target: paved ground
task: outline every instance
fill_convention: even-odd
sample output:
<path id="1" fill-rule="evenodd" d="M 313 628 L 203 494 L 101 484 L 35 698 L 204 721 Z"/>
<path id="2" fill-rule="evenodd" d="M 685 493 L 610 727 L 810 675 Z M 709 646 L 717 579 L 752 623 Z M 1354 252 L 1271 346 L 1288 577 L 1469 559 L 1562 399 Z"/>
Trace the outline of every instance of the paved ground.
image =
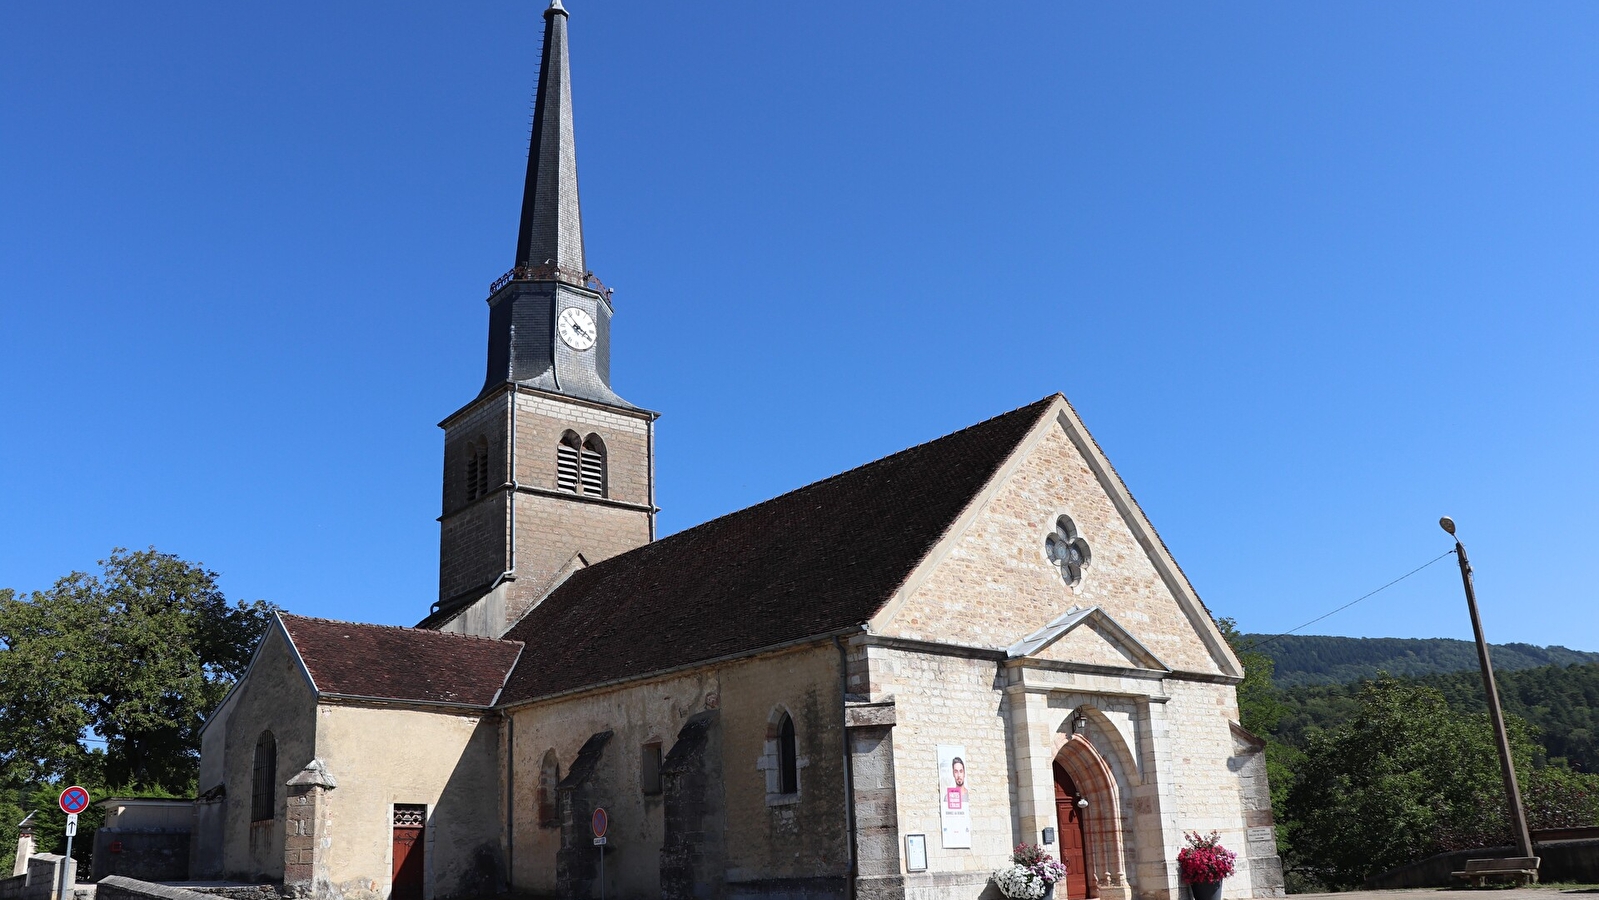
<path id="1" fill-rule="evenodd" d="M 1487 888 L 1480 890 L 1457 890 L 1433 888 L 1312 894 L 1294 894 L 1289 896 L 1295 900 L 1315 898 L 1319 900 L 1429 900 L 1467 900 L 1474 897 L 1483 900 L 1582 900 L 1589 897 L 1599 897 L 1599 886 L 1541 886 L 1526 888 Z"/>

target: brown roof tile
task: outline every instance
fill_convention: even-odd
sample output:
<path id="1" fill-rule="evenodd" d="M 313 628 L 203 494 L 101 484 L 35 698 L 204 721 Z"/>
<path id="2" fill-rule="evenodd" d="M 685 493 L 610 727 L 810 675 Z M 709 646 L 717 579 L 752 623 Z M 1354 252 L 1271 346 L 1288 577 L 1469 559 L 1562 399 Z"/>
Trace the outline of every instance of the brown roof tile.
<path id="1" fill-rule="evenodd" d="M 492 705 L 523 647 L 519 641 L 490 639 L 403 627 L 355 623 L 280 614 L 286 630 L 320 692 L 364 697 L 483 706 Z"/>
<path id="2" fill-rule="evenodd" d="M 500 702 L 515 702 L 830 634 L 866 623 L 888 600 L 1056 399 L 1052 397 L 673 535 L 574 573 L 506 635 L 528 647 Z"/>

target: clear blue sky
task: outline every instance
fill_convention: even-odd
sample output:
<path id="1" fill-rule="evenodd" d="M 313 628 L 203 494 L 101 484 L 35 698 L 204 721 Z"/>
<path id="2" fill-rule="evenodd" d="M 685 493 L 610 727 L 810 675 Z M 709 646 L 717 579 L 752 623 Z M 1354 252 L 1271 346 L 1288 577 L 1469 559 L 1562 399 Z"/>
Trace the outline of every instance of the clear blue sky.
<path id="1" fill-rule="evenodd" d="M 1599 241 L 1599 5 L 1503 4 L 647 3 L 570 0 L 574 87 L 590 266 L 616 289 L 615 385 L 631 401 L 658 409 L 662 530 L 674 531 L 1061 390 L 1074 402 L 1212 609 L 1254 631 L 1282 631 L 1356 597 L 1449 548 L 1436 517 L 1453 514 L 1474 556 L 1490 638 L 1599 650 L 1589 512 L 1595 508 Z M 0 11 L 0 585 L 33 590 L 122 546 L 156 546 L 216 568 L 230 597 L 270 599 L 303 614 L 411 624 L 436 597 L 441 419 L 473 397 L 483 378 L 487 285 L 511 265 L 543 2 L 513 3 L 7 4 Z M 1469 636 L 1456 573 L 1449 560 L 1310 630 L 1354 635 Z"/>

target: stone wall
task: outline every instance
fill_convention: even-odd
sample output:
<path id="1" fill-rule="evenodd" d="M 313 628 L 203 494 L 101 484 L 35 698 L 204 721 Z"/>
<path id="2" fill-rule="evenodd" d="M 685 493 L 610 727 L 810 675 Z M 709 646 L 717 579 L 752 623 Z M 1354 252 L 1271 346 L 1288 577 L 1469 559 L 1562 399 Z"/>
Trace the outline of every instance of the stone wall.
<path id="1" fill-rule="evenodd" d="M 1234 755 L 1228 766 L 1237 774 L 1246 830 L 1246 847 L 1239 853 L 1248 859 L 1251 876 L 1250 886 L 1254 897 L 1279 897 L 1286 893 L 1282 865 L 1277 849 L 1275 825 L 1266 766 L 1265 743 L 1235 724 L 1232 728 L 1234 743 Z"/>
<path id="2" fill-rule="evenodd" d="M 503 887 L 503 855 L 501 847 L 500 741 L 497 719 L 477 713 L 431 708 L 374 707 L 325 701 L 318 709 L 317 755 L 338 785 L 320 795 L 324 810 L 317 853 L 325 874 L 314 878 L 318 892 L 324 887 L 352 900 L 386 897 L 392 873 L 393 804 L 419 804 L 427 806 L 423 846 L 425 887 L 430 898 L 491 895 Z"/>
<path id="3" fill-rule="evenodd" d="M 214 900 L 213 896 L 184 888 L 144 881 L 117 875 L 102 878 L 97 884 L 95 895 L 96 900 Z"/>
<path id="4" fill-rule="evenodd" d="M 0 900 L 53 900 L 58 896 L 63 877 L 62 868 L 66 868 L 65 881 L 68 886 L 76 884 L 77 862 L 55 854 L 33 854 L 26 858 L 24 874 L 0 880 Z"/>
<path id="5" fill-rule="evenodd" d="M 719 709 L 695 713 L 680 729 L 662 767 L 664 822 L 660 869 L 661 897 L 665 900 L 718 900 L 723 894 L 725 826 Z"/>
<path id="6" fill-rule="evenodd" d="M 220 775 L 225 796 L 221 803 L 221 839 L 197 837 L 196 844 L 208 839 L 221 845 L 220 876 L 231 881 L 281 881 L 284 876 L 284 826 L 287 808 L 286 781 L 314 758 L 316 743 L 316 699 L 281 630 L 275 626 L 266 635 L 249 677 L 240 682 L 228 704 L 227 716 L 209 724 L 203 739 L 202 778 Z M 252 822 L 251 798 L 255 748 L 265 723 L 269 723 L 276 742 L 275 814 L 272 820 Z M 214 865 L 210 857 L 204 863 Z"/>
<path id="7" fill-rule="evenodd" d="M 510 713 L 512 888 L 515 892 L 551 894 L 558 890 L 558 854 L 583 850 L 574 844 L 563 849 L 563 832 L 572 827 L 571 843 L 586 835 L 587 820 L 575 818 L 580 811 L 602 804 L 610 813 L 611 829 L 605 863 L 607 896 L 657 896 L 688 879 L 714 876 L 725 883 L 725 896 L 756 896 L 787 891 L 799 895 L 842 891 L 847 881 L 849 850 L 844 803 L 842 725 L 838 649 L 828 643 L 713 666 L 680 675 L 513 709 Z M 581 748 L 597 733 L 613 732 L 574 800 L 571 826 L 552 827 L 540 823 L 539 774 L 543 759 L 553 751 L 563 780 L 570 777 Z M 800 793 L 790 796 L 769 793 L 769 729 L 782 709 L 794 718 L 800 764 Z M 703 753 L 720 757 L 715 783 L 696 799 L 686 782 L 694 773 L 675 765 L 706 766 L 688 761 L 675 745 L 695 733 L 686 727 L 693 716 L 715 711 L 717 726 L 695 737 L 707 741 Z M 673 763 L 660 794 L 644 794 L 640 780 L 642 749 L 657 741 Z M 667 846 L 667 816 L 684 821 L 696 816 L 708 831 L 696 850 Z M 564 861 L 570 881 L 583 880 L 581 859 L 573 854 Z M 717 847 L 716 829 L 739 837 Z M 662 885 L 663 867 L 675 886 Z M 675 796 L 665 789 L 677 778 Z M 684 853 L 692 857 L 685 874 Z"/>
<path id="8" fill-rule="evenodd" d="M 91 879 L 97 881 L 109 875 L 118 875 L 149 881 L 180 881 L 189 878 L 190 829 L 99 828 L 94 834 L 93 866 Z"/>
<path id="9" fill-rule="evenodd" d="M 1215 674 L 1222 671 L 1198 630 L 1209 630 L 1208 640 L 1221 640 L 1202 612 L 1184 609 L 1107 491 L 1062 426 L 1051 422 L 1045 435 L 1009 476 L 983 499 L 982 508 L 931 569 L 878 630 L 887 635 L 1000 650 L 1074 606 L 1100 606 L 1170 668 Z M 1078 585 L 1069 587 L 1045 553 L 1045 541 L 1060 515 L 1069 515 L 1091 550 L 1091 561 Z"/>

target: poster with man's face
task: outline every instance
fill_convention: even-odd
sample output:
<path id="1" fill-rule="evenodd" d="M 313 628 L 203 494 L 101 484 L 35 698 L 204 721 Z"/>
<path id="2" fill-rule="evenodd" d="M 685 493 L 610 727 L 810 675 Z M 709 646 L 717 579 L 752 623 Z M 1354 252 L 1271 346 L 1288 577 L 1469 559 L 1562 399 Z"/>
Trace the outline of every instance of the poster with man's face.
<path id="1" fill-rule="evenodd" d="M 971 848 L 971 795 L 967 783 L 966 749 L 961 745 L 937 745 L 939 772 L 941 825 L 942 829 L 942 846 L 946 848 Z"/>

